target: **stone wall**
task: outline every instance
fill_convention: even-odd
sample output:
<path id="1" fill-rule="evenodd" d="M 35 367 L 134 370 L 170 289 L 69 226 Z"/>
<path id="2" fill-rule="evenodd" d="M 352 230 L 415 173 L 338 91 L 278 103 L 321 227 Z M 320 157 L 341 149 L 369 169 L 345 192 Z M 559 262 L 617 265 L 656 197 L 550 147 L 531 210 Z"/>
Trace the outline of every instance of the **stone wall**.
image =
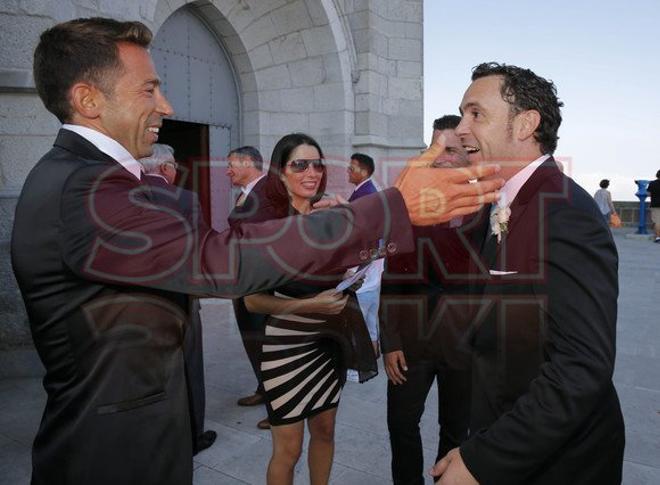
<path id="1" fill-rule="evenodd" d="M 639 202 L 627 201 L 614 201 L 614 205 L 618 215 L 620 216 L 624 227 L 638 228 L 639 222 Z M 649 202 L 646 202 L 646 220 L 649 233 L 651 233 L 653 228 L 653 224 L 651 221 L 649 206 L 650 207 Z"/>
<path id="2" fill-rule="evenodd" d="M 0 298 L 3 322 L 0 333 L 0 375 L 25 375 L 42 372 L 33 350 L 29 350 L 30 340 L 27 321 L 10 268 L 9 243 L 15 202 L 28 172 L 51 145 L 59 126 L 57 120 L 44 109 L 36 94 L 31 72 L 33 51 L 41 32 L 56 23 L 78 17 L 102 16 L 142 21 L 156 32 L 169 16 L 179 8 L 187 8 L 202 20 L 223 46 L 233 67 L 240 93 L 241 144 L 256 144 L 268 158 L 276 141 L 285 133 L 302 130 L 317 138 L 327 155 L 338 163 L 329 180 L 329 190 L 347 195 L 346 175 L 342 165 L 353 151 L 364 151 L 380 162 L 377 177 L 381 182 L 390 183 L 400 163 L 423 147 L 422 72 L 422 0 L 58 0 L 3 0 L 0 4 L 0 157 L 0 276 Z M 388 171 L 381 167 L 391 165 L 396 169 Z"/>

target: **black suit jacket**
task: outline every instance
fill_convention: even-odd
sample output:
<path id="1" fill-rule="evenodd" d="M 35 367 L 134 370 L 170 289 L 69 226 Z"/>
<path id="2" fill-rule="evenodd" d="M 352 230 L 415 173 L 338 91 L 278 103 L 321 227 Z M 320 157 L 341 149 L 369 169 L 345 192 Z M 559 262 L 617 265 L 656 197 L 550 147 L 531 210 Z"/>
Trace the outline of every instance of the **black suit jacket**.
<path id="1" fill-rule="evenodd" d="M 168 183 L 165 179 L 158 175 L 142 174 L 142 181 L 146 184 L 150 186 L 150 199 L 162 207 L 167 208 L 174 209 L 187 219 L 194 222 L 202 216 L 201 208 L 196 193 Z"/>
<path id="2" fill-rule="evenodd" d="M 414 252 L 388 258 L 382 280 L 380 309 L 381 347 L 383 352 L 403 351 L 407 362 L 432 361 L 447 365 L 456 370 L 469 369 L 470 355 L 466 338 L 469 321 L 464 317 L 475 305 L 468 296 L 467 274 L 469 259 L 468 246 L 458 233 L 447 224 L 413 228 Z"/>
<path id="3" fill-rule="evenodd" d="M 33 484 L 57 484 L 186 484 L 192 481 L 191 438 L 181 344 L 186 315 L 177 302 L 180 293 L 221 296 L 240 295 L 276 287 L 297 277 L 298 272 L 322 273 L 359 264 L 362 254 L 378 247 L 378 239 L 383 237 L 403 252 L 411 248 L 406 209 L 398 192 L 390 191 L 361 203 L 301 218 L 242 225 L 239 230 L 216 233 L 202 223 L 194 226 L 176 211 L 155 210 L 149 187 L 76 133 L 61 129 L 53 149 L 40 160 L 28 175 L 17 204 L 11 243 L 12 264 L 27 310 L 35 345 L 47 371 L 43 382 L 49 398 L 33 447 Z M 301 251 L 310 235 L 329 246 Z M 343 251 L 330 244 L 341 239 Z"/>
<path id="4" fill-rule="evenodd" d="M 264 339 L 265 324 L 267 315 L 252 313 L 247 310 L 243 297 L 232 300 L 235 316 L 245 350 L 258 383 L 257 393 L 264 394 L 263 386 L 261 382 L 260 371 L 260 361 L 261 349 Z M 269 211 L 264 210 L 267 203 L 265 190 L 267 175 L 258 181 L 246 197 L 242 205 L 234 207 L 228 217 L 229 227 L 234 228 L 243 223 L 263 221 L 271 219 Z"/>
<path id="5" fill-rule="evenodd" d="M 522 188 L 512 204 L 508 232 L 499 245 L 493 238 L 486 243 L 489 209 L 482 212 L 483 224 L 472 225 L 473 241 L 481 242 L 481 260 L 471 266 L 471 284 L 483 317 L 473 318 L 470 336 L 473 366 L 473 381 L 470 437 L 461 447 L 461 454 L 469 470 L 481 484 L 615 484 L 621 481 L 624 440 L 623 422 L 617 395 L 612 382 L 614 365 L 618 286 L 617 276 L 618 266 L 617 252 L 609 230 L 592 198 L 570 178 L 566 177 L 551 158 L 540 166 Z M 511 272 L 505 275 L 492 275 L 490 270 Z"/>
<path id="6" fill-rule="evenodd" d="M 188 394 L 192 438 L 194 450 L 197 441 L 204 431 L 205 411 L 205 394 L 202 327 L 200 312 L 200 303 L 198 299 L 190 297 L 186 294 L 178 293 L 177 299 L 182 308 L 186 313 L 187 321 L 182 344 L 184 364 Z M 187 220 L 194 224 L 203 214 L 196 193 L 170 184 L 162 176 L 147 174 L 142 174 L 142 181 L 149 186 L 152 200 L 160 210 L 173 210 L 181 215 Z"/>
<path id="7" fill-rule="evenodd" d="M 242 205 L 234 207 L 228 217 L 228 222 L 230 227 L 233 227 L 246 221 L 257 222 L 257 218 L 258 218 L 265 200 L 266 200 L 265 187 L 267 176 L 264 176 L 256 183 L 245 199 Z M 266 219 L 258 219 L 259 222 Z"/>

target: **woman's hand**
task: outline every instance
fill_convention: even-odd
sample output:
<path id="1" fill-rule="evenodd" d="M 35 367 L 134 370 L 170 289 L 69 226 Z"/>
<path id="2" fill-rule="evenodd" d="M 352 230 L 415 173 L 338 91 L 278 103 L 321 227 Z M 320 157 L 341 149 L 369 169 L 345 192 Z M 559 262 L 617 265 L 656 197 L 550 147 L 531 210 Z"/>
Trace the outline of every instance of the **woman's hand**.
<path id="1" fill-rule="evenodd" d="M 312 212 L 337 206 L 338 205 L 344 205 L 349 203 L 345 198 L 338 194 L 324 197 L 318 201 L 314 204 Z"/>
<path id="2" fill-rule="evenodd" d="M 306 298 L 298 300 L 301 308 L 297 310 L 297 312 L 304 313 L 335 314 L 339 314 L 344 308 L 348 300 L 348 296 L 338 292 L 334 289 L 328 289 L 310 298 Z"/>

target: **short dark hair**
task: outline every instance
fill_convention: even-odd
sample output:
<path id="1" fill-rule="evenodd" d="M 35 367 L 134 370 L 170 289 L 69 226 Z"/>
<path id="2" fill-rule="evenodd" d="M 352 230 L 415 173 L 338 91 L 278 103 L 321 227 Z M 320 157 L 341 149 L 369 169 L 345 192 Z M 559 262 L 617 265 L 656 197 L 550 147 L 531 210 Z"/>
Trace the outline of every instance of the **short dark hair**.
<path id="1" fill-rule="evenodd" d="M 656 174 L 656 178 L 660 178 L 660 170 L 658 170 Z"/>
<path id="2" fill-rule="evenodd" d="M 562 120 L 560 108 L 564 105 L 558 98 L 556 88 L 552 81 L 547 80 L 537 75 L 531 70 L 509 65 L 491 62 L 480 64 L 473 69 L 472 81 L 489 76 L 501 76 L 503 80 L 501 88 L 501 96 L 509 104 L 513 115 L 528 110 L 535 110 L 539 113 L 541 118 L 538 128 L 534 134 L 535 140 L 539 143 L 542 153 L 553 154 L 556 148 L 558 137 L 557 133 Z"/>
<path id="3" fill-rule="evenodd" d="M 599 184 L 601 188 L 605 189 L 609 187 L 610 181 L 607 179 L 602 179 Z"/>
<path id="4" fill-rule="evenodd" d="M 285 217 L 291 213 L 291 208 L 289 195 L 285 185 L 281 179 L 281 176 L 292 152 L 299 146 L 304 145 L 309 145 L 315 147 L 318 151 L 322 160 L 324 157 L 323 152 L 317 142 L 310 136 L 303 133 L 293 133 L 284 136 L 279 140 L 275 146 L 271 157 L 270 168 L 265 184 L 265 190 L 266 196 L 272 205 L 277 217 Z M 325 169 L 316 195 L 311 202 L 317 202 L 323 195 L 325 191 L 327 182 L 327 170 Z"/>
<path id="5" fill-rule="evenodd" d="M 112 95 L 117 75 L 122 73 L 124 68 L 119 56 L 118 42 L 126 42 L 147 48 L 152 40 L 152 33 L 146 25 L 138 21 L 122 22 L 107 18 L 76 19 L 58 24 L 42 33 L 34 54 L 33 73 L 37 91 L 47 110 L 55 115 L 63 123 L 71 120 L 73 114 L 68 94 L 71 87 L 77 82 L 84 81 L 94 84 L 105 94 Z"/>
<path id="6" fill-rule="evenodd" d="M 361 153 L 355 153 L 351 155 L 351 160 L 356 160 L 360 166 L 362 168 L 367 171 L 368 175 L 371 176 L 375 170 L 375 166 L 373 158 L 365 154 Z"/>
<path id="7" fill-rule="evenodd" d="M 235 155 L 248 157 L 253 163 L 255 168 L 259 170 L 263 170 L 263 158 L 260 152 L 256 147 L 250 146 L 244 146 L 237 148 L 230 151 L 227 156 Z"/>
<path id="8" fill-rule="evenodd" d="M 433 126 L 433 131 L 438 130 L 455 129 L 460 123 L 461 117 L 457 115 L 446 115 L 434 120 Z"/>

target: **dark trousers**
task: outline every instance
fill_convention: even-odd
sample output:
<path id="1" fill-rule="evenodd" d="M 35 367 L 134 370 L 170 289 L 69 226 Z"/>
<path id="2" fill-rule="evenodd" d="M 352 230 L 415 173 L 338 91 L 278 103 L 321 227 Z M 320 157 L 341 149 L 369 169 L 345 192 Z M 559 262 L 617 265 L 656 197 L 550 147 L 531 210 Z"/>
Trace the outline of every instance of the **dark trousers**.
<path id="1" fill-rule="evenodd" d="M 265 394 L 260 376 L 260 358 L 264 339 L 265 325 L 265 315 L 250 314 L 245 307 L 243 298 L 232 300 L 236 319 L 243 344 L 257 381 L 256 393 L 263 395 Z"/>
<path id="2" fill-rule="evenodd" d="M 188 395 L 193 444 L 204 431 L 205 407 L 205 390 L 204 373 L 202 331 L 201 319 L 199 313 L 200 307 L 198 299 L 191 299 L 189 325 L 186 329 L 183 341 L 183 353 Z"/>
<path id="3" fill-rule="evenodd" d="M 447 452 L 461 444 L 467 438 L 469 419 L 471 373 L 465 370 L 454 370 L 441 366 L 438 361 L 408 362 L 408 370 L 405 374 L 407 381 L 397 386 L 388 381 L 387 402 L 387 418 L 392 454 L 392 477 L 395 485 L 409 485 L 424 484 L 424 472 L 422 446 L 419 423 L 425 408 L 425 402 L 433 381 L 437 380 L 438 394 L 438 406 L 439 441 L 436 461 L 444 456 Z"/>

